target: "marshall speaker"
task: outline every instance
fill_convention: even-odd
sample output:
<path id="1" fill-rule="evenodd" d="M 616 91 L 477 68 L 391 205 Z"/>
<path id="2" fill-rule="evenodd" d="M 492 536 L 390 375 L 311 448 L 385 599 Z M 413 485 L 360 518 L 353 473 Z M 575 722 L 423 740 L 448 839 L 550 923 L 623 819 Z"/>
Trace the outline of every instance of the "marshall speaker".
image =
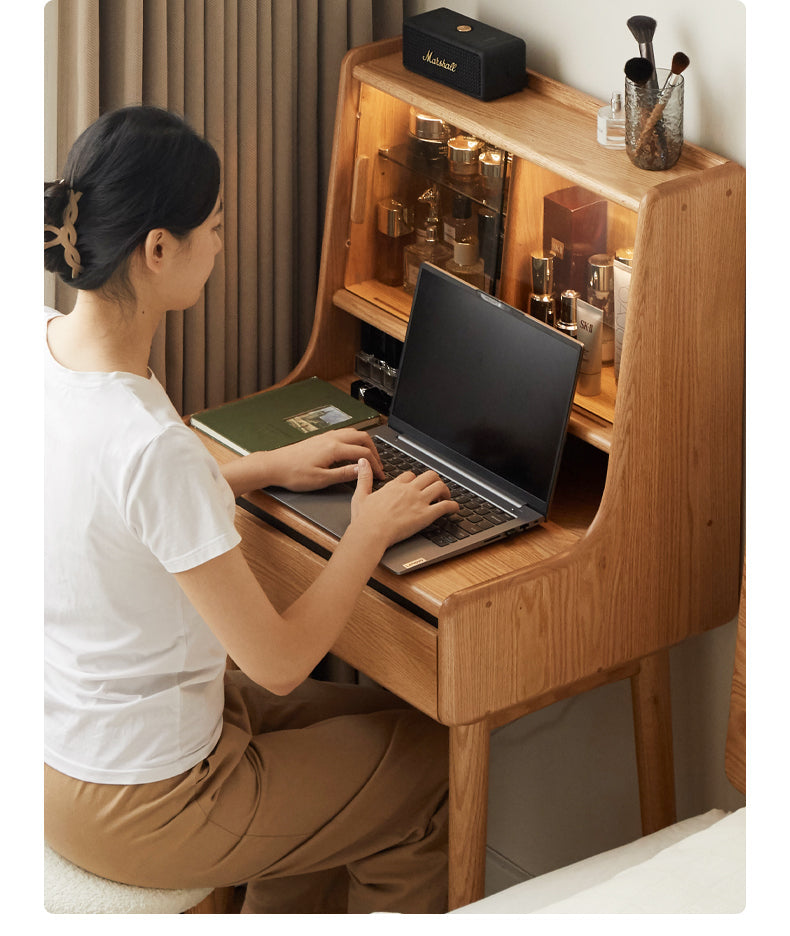
<path id="1" fill-rule="evenodd" d="M 482 100 L 491 100 L 521 90 L 526 84 L 526 46 L 522 39 L 459 14 L 447 8 L 439 8 L 405 19 L 403 25 L 403 67 Z"/>

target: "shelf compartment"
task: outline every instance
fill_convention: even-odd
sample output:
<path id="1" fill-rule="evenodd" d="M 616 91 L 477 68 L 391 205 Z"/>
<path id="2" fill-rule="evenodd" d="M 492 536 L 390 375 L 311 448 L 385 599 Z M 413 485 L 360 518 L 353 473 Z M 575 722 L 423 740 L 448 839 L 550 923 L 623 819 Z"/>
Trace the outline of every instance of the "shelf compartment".
<path id="1" fill-rule="evenodd" d="M 576 395 L 569 425 L 569 432 L 604 452 L 608 452 L 611 446 L 616 390 L 613 369 L 611 366 L 602 368 L 602 389 L 600 394 L 594 397 Z M 398 311 L 391 312 L 382 307 L 381 293 L 398 292 L 373 280 L 368 283 L 356 284 L 356 288 L 362 293 L 368 288 L 373 298 L 364 297 L 355 290 L 343 289 L 336 291 L 333 296 L 333 304 L 355 318 L 368 323 L 400 341 L 405 340 L 408 324 L 408 311 L 405 315 Z"/>
<path id="2" fill-rule="evenodd" d="M 462 180 L 453 176 L 446 167 L 445 162 L 435 164 L 417 159 L 412 153 L 408 144 L 399 144 L 379 148 L 378 156 L 389 161 L 411 173 L 421 176 L 454 194 L 463 195 L 476 204 L 504 215 L 503 192 L 507 188 L 504 180 L 494 185 L 487 192 L 482 179 L 479 175 L 468 181 Z"/>
<path id="3" fill-rule="evenodd" d="M 684 144 L 679 162 L 672 169 L 652 173 L 633 167 L 625 152 L 605 149 L 596 143 L 596 112 L 604 103 L 536 73 L 528 71 L 528 86 L 525 90 L 491 102 L 482 102 L 403 68 L 401 53 L 395 53 L 378 59 L 358 64 L 353 69 L 354 78 L 362 82 L 436 115 L 499 148 L 560 174 L 572 184 L 578 184 L 632 211 L 638 211 L 641 200 L 651 187 L 724 163 L 724 159 L 688 142 Z"/>

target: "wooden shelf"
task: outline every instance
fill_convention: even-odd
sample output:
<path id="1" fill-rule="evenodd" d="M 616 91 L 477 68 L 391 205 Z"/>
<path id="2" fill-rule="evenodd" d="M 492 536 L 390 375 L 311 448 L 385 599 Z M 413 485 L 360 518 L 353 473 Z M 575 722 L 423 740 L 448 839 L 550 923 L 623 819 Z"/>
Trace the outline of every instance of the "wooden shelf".
<path id="1" fill-rule="evenodd" d="M 402 290 L 370 280 L 333 293 L 333 302 L 336 307 L 369 324 L 400 341 L 405 340 L 408 324 L 408 310 L 409 298 Z M 596 397 L 576 396 L 569 424 L 569 432 L 605 452 L 610 451 L 615 403 L 615 381 L 612 367 L 605 367 L 602 371 L 602 393 Z"/>
<path id="2" fill-rule="evenodd" d="M 646 192 L 652 187 L 722 163 L 724 159 L 686 142 L 678 164 L 670 170 L 647 172 L 633 166 L 624 151 L 610 151 L 596 143 L 596 112 L 604 103 L 536 73 L 528 72 L 528 89 L 491 102 L 483 102 L 405 70 L 400 52 L 354 66 L 353 75 L 358 80 L 445 119 L 449 123 L 533 164 L 550 170 L 632 211 L 637 211 Z"/>

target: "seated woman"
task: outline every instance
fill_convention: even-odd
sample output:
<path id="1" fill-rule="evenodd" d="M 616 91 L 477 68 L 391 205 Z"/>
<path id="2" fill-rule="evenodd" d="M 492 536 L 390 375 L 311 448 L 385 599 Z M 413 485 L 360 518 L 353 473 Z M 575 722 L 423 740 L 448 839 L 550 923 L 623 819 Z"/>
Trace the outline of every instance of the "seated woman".
<path id="1" fill-rule="evenodd" d="M 367 433 L 338 430 L 276 451 L 255 453 L 220 468 L 182 421 L 147 365 L 153 336 L 167 309 L 189 309 L 197 300 L 221 249 L 220 162 L 213 148 L 178 117 L 153 107 L 128 107 L 101 116 L 74 144 L 60 181 L 45 185 L 45 265 L 80 292 L 70 315 L 46 309 L 45 837 L 57 853 L 96 874 L 134 885 L 174 888 L 247 884 L 244 912 L 446 911 L 447 739 L 444 729 L 383 690 L 317 682 L 307 677 L 339 636 L 364 585 L 387 547 L 457 508 L 437 474 L 404 475 L 372 493 L 373 477 L 382 474 L 378 457 Z M 242 555 L 234 520 L 234 496 L 271 484 L 304 491 L 357 478 L 350 525 L 321 575 L 282 613 L 269 602 Z M 241 669 L 225 672 L 226 653 Z"/>

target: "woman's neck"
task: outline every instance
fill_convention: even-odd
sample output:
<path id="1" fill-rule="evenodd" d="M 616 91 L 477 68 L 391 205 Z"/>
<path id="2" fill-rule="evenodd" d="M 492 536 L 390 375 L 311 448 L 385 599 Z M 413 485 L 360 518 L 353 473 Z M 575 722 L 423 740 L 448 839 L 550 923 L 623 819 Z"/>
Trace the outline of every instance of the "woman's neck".
<path id="1" fill-rule="evenodd" d="M 148 363 L 154 334 L 164 313 L 148 311 L 140 304 L 124 309 L 116 302 L 108 300 L 96 292 L 80 292 L 72 312 L 64 317 L 51 321 L 48 339 L 51 352 L 58 362 L 69 369 L 79 371 L 104 372 L 124 371 L 148 378 Z"/>

